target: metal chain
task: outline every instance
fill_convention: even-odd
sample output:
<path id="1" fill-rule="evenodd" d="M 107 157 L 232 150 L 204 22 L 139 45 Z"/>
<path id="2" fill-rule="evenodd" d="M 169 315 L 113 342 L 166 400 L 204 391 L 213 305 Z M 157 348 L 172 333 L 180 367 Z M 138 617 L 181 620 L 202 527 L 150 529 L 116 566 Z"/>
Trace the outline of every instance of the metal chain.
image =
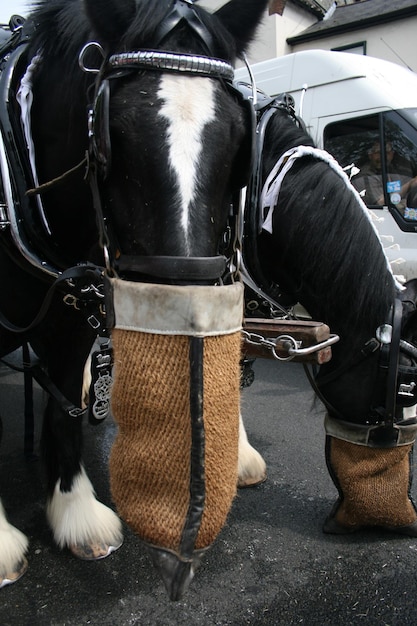
<path id="1" fill-rule="evenodd" d="M 252 345 L 264 347 L 270 350 L 274 358 L 280 361 L 289 361 L 294 359 L 295 355 L 290 355 L 286 357 L 279 356 L 276 351 L 278 347 L 284 350 L 288 351 L 290 348 L 297 349 L 301 347 L 301 342 L 297 341 L 290 335 L 281 335 L 276 338 L 266 338 L 259 334 L 243 330 L 242 334 L 247 342 Z"/>

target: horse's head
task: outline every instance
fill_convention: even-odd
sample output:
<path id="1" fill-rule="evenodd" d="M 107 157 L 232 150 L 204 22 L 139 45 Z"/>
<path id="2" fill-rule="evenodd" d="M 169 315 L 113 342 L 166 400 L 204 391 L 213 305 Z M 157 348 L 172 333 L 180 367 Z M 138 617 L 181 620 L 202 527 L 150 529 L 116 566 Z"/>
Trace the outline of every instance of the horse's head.
<path id="1" fill-rule="evenodd" d="M 101 46 L 104 60 L 97 78 L 92 130 L 102 189 L 103 211 L 108 221 L 117 268 L 121 274 L 135 272 L 173 279 L 171 262 L 166 268 L 160 257 L 212 257 L 206 271 L 208 281 L 219 277 L 224 268 L 219 255 L 232 197 L 243 181 L 250 157 L 246 109 L 231 85 L 235 58 L 242 54 L 254 26 L 254 16 L 240 15 L 238 0 L 234 0 L 212 16 L 185 0 L 167 3 L 153 2 L 105 2 L 86 0 L 86 9 L 96 40 Z M 191 282 L 200 275 L 199 269 L 180 268 L 180 277 Z M 259 16 L 265 3 L 254 2 L 252 12 Z M 201 269 L 201 280 L 205 280 L 205 271 Z"/>
<path id="2" fill-rule="evenodd" d="M 219 255 L 232 195 L 244 183 L 250 157 L 251 134 L 247 107 L 232 85 L 234 63 L 244 52 L 266 7 L 267 0 L 232 0 L 212 15 L 188 0 L 125 0 L 121 2 L 114 0 L 53 0 L 41 3 L 33 15 L 37 24 L 32 45 L 33 55 L 40 52 L 42 60 L 34 74 L 33 132 L 40 183 L 59 177 L 80 162 L 88 146 L 88 132 L 96 149 L 90 152 L 97 161 L 100 198 L 111 240 L 113 256 L 138 257 L 148 256 L 215 257 Z M 47 219 L 62 252 L 73 262 L 86 257 L 86 250 L 96 236 L 92 231 L 94 219 L 88 186 L 80 184 L 83 173 L 81 169 L 60 185 L 50 189 L 44 199 Z M 213 275 L 221 265 L 213 260 L 209 274 Z M 94 72 L 82 72 L 77 63 L 81 51 L 80 65 Z M 87 106 L 92 110 L 87 130 Z"/>

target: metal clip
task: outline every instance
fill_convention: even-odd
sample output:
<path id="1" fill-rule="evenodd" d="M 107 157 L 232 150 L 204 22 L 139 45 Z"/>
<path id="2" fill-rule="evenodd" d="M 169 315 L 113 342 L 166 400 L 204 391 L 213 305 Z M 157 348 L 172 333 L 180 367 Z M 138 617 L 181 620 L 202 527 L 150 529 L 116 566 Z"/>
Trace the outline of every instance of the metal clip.
<path id="1" fill-rule="evenodd" d="M 336 343 L 341 339 L 337 334 L 332 334 L 328 339 L 308 347 L 304 348 L 289 348 L 288 351 L 289 354 L 294 356 L 299 355 L 299 356 L 304 355 L 308 355 L 313 353 L 324 349 Z"/>
<path id="2" fill-rule="evenodd" d="M 73 306 L 76 310 L 80 310 L 79 303 L 79 299 L 72 294 L 66 294 L 63 299 L 64 303 L 69 306 Z"/>
<path id="3" fill-rule="evenodd" d="M 86 73 L 92 73 L 97 74 L 100 72 L 100 68 L 96 68 L 90 67 L 85 63 L 87 53 L 92 49 L 98 50 L 104 61 L 106 56 L 103 47 L 98 42 L 92 41 L 84 45 L 80 52 L 78 61 L 80 69 Z"/>
<path id="4" fill-rule="evenodd" d="M 0 203 L 0 230 L 4 230 L 10 225 L 10 221 L 8 218 L 8 212 L 7 214 L 8 207 L 6 203 Z"/>
<path id="5" fill-rule="evenodd" d="M 101 284 L 98 286 L 92 283 L 91 284 L 81 289 L 81 293 L 86 294 L 92 293 L 99 298 L 102 299 L 104 298 L 104 294 L 102 290 L 104 286 L 105 285 Z"/>

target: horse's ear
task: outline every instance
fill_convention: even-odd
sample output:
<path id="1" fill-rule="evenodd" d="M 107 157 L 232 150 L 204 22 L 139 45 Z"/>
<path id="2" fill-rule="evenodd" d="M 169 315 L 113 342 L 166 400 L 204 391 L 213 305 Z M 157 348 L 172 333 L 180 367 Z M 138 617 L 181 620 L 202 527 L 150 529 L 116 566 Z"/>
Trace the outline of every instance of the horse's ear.
<path id="1" fill-rule="evenodd" d="M 135 0 L 84 0 L 85 10 L 93 28 L 103 46 L 109 45 L 119 42 L 122 37 L 130 25 L 136 13 L 136 4 Z"/>
<path id="2" fill-rule="evenodd" d="M 219 9 L 215 14 L 220 20 L 226 29 L 230 32 L 234 39 L 236 44 L 237 56 L 241 57 L 246 50 L 252 39 L 264 13 L 268 4 L 268 0 L 231 0 Z"/>

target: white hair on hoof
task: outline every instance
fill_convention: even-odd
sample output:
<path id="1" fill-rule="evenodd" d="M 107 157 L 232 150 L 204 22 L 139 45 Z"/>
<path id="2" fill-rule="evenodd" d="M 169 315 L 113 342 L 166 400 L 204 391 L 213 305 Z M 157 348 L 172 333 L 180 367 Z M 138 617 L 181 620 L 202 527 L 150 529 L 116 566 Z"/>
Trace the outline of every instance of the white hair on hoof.
<path id="1" fill-rule="evenodd" d="M 0 501 L 0 588 L 15 582 L 23 575 L 27 568 L 27 563 L 25 556 L 28 546 L 28 539 L 23 533 L 13 526 L 7 521 L 6 516 L 1 500 Z"/>
<path id="2" fill-rule="evenodd" d="M 265 481 L 266 477 L 266 464 L 260 453 L 251 446 L 248 439 L 241 415 L 240 414 L 239 423 L 238 461 L 238 487 L 248 487 L 257 485 Z"/>
<path id="3" fill-rule="evenodd" d="M 53 531 L 55 542 L 61 547 L 68 546 L 76 556 L 85 559 L 92 559 L 103 558 L 121 546 L 123 540 L 121 522 L 114 512 L 96 499 L 93 487 L 83 467 L 79 474 L 74 478 L 72 490 L 68 492 L 61 492 L 59 481 L 55 488 L 54 493 L 47 507 L 47 517 Z"/>

